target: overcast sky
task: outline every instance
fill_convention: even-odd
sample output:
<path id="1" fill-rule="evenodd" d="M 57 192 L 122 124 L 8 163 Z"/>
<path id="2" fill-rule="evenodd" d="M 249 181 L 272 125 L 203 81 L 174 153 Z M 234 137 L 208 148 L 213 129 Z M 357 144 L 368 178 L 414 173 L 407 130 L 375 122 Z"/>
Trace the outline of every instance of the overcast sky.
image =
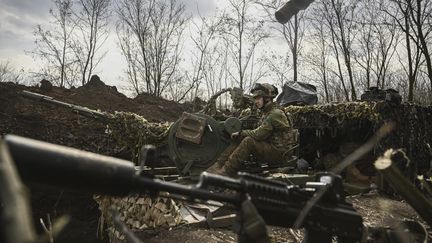
<path id="1" fill-rule="evenodd" d="M 37 61 L 33 60 L 32 56 L 25 53 L 35 48 L 34 41 L 35 39 L 33 33 L 37 24 L 46 25 L 49 23 L 49 11 L 52 6 L 52 0 L 0 0 L 0 62 L 8 61 L 18 69 L 24 68 L 25 71 L 37 70 L 39 66 Z M 109 52 L 95 71 L 101 78 L 106 83 L 110 85 L 118 85 L 117 81 L 121 75 L 126 64 L 117 47 L 117 38 L 112 27 L 111 32 L 104 47 Z M 185 4 L 187 11 L 193 14 L 197 12 L 197 6 L 200 10 L 201 14 L 210 14 L 215 11 L 217 7 L 225 4 L 223 0 L 178 0 Z"/>
<path id="2" fill-rule="evenodd" d="M 51 2 L 46 0 L 0 0 L 0 55 L 1 61 L 9 60 L 14 66 L 28 68 L 32 63 L 32 58 L 24 54 L 26 50 L 31 50 L 34 46 L 34 38 L 32 33 L 37 23 L 46 23 Z"/>

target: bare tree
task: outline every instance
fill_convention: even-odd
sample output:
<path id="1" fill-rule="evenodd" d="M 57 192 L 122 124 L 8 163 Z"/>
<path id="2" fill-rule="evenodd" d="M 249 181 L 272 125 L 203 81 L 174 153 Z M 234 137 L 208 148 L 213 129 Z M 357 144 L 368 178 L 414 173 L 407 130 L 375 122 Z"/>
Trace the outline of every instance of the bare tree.
<path id="1" fill-rule="evenodd" d="M 52 23 L 53 27 L 52 30 L 44 30 L 41 25 L 38 25 L 34 33 L 36 38 L 36 48 L 32 53 L 37 57 L 45 61 L 46 63 L 45 70 L 42 70 L 41 75 L 49 75 L 49 78 L 55 83 L 61 87 L 63 87 L 67 84 L 74 85 L 75 66 L 75 60 L 70 46 L 71 42 L 72 34 L 76 26 L 76 22 L 72 17 L 72 0 L 53 0 L 54 8 L 50 9 L 50 13 L 53 19 Z"/>
<path id="2" fill-rule="evenodd" d="M 285 41 L 290 51 L 292 60 L 292 81 L 298 81 L 299 59 L 302 49 L 302 42 L 305 35 L 305 31 L 307 28 L 307 24 L 308 24 L 306 15 L 307 11 L 302 11 L 295 15 L 285 24 L 280 24 L 276 23 L 275 14 L 274 14 L 282 5 L 287 2 L 284 0 L 269 0 L 265 1 L 257 1 L 257 4 L 261 5 L 265 11 L 267 16 L 271 24 L 273 30 L 279 33 Z"/>
<path id="3" fill-rule="evenodd" d="M 108 36 L 108 22 L 110 15 L 110 0 L 77 0 L 78 5 L 76 14 L 77 20 L 77 30 L 79 30 L 74 39 L 73 48 L 77 61 L 81 75 L 81 81 L 82 85 L 89 81 L 92 73 L 105 54 L 104 53 L 97 57 L 96 54 Z"/>
<path id="4" fill-rule="evenodd" d="M 398 54 L 398 60 L 405 74 L 408 78 L 408 84 L 407 91 L 408 89 L 407 101 L 412 102 L 414 101 L 414 95 L 416 88 L 417 82 L 417 78 L 419 71 L 421 67 L 424 62 L 422 59 L 422 54 L 420 49 L 417 45 L 413 45 L 410 38 L 408 33 L 405 31 L 405 53 L 401 50 Z M 400 80 L 400 84 L 401 83 L 405 83 L 405 78 Z M 402 87 L 406 87 L 403 84 Z"/>
<path id="5" fill-rule="evenodd" d="M 364 75 L 360 75 L 358 80 L 363 81 L 363 88 L 368 88 L 371 86 L 376 86 L 382 88 L 386 87 L 386 79 L 389 65 L 394 54 L 396 52 L 399 35 L 395 21 L 393 19 L 389 19 L 387 15 L 380 10 L 386 8 L 386 1 L 365 1 L 360 3 L 359 9 L 359 18 L 356 20 L 358 28 L 358 34 L 357 38 L 358 48 L 353 50 L 353 57 L 356 62 L 364 72 Z"/>
<path id="6" fill-rule="evenodd" d="M 11 66 L 10 61 L 2 61 L 4 62 L 0 62 L 0 82 L 13 82 L 17 83 L 21 82 L 23 73 L 23 70 L 18 71 L 13 67 Z"/>
<path id="7" fill-rule="evenodd" d="M 329 30 L 330 34 L 329 39 L 330 37 L 330 46 L 334 56 L 333 59 L 336 61 L 337 71 L 332 70 L 334 69 L 329 69 L 330 72 L 339 79 L 342 87 L 343 93 L 345 97 L 345 100 L 349 100 L 349 93 L 346 87 L 343 70 L 342 69 L 342 65 L 340 61 L 340 55 L 338 45 L 338 41 L 336 36 L 334 24 L 335 22 L 335 16 L 330 11 L 327 0 L 322 0 L 324 1 L 319 2 L 312 7 L 314 11 L 311 15 L 314 16 L 311 21 L 318 22 L 320 26 L 323 22 L 325 24 L 326 30 Z"/>
<path id="8" fill-rule="evenodd" d="M 273 51 L 269 53 L 261 59 L 261 62 L 263 62 L 269 70 L 280 86 L 281 88 L 289 79 L 289 74 L 291 65 L 290 64 L 289 57 L 290 59 L 289 52 L 284 55 Z"/>
<path id="9" fill-rule="evenodd" d="M 185 78 L 189 80 L 188 87 L 178 100 L 179 101 L 183 100 L 189 92 L 193 90 L 191 100 L 193 100 L 197 95 L 204 76 L 204 68 L 210 68 L 210 72 L 213 68 L 205 65 L 208 59 L 212 59 L 214 55 L 217 55 L 215 47 L 218 45 L 217 36 L 217 31 L 222 22 L 222 19 L 216 15 L 209 18 L 205 18 L 199 14 L 199 19 L 192 21 L 191 32 L 191 39 L 193 43 L 194 50 L 191 54 L 192 71 L 190 76 L 186 71 Z"/>
<path id="10" fill-rule="evenodd" d="M 254 19 L 257 19 L 250 15 L 255 5 L 253 0 L 228 0 L 229 4 L 227 9 L 227 13 L 224 17 L 224 24 L 222 29 L 221 27 L 221 35 L 229 44 L 229 56 L 235 66 L 235 71 L 228 71 L 231 77 L 239 87 L 243 89 L 251 85 L 264 76 L 265 74 L 262 70 L 262 66 L 255 67 L 256 63 L 254 62 L 256 49 L 259 43 L 260 43 L 270 35 L 264 30 L 264 20 L 257 21 Z"/>
<path id="11" fill-rule="evenodd" d="M 211 51 L 212 55 L 211 58 L 206 58 L 204 62 L 203 75 L 205 82 L 207 93 L 207 97 L 210 97 L 214 95 L 219 91 L 231 85 L 228 83 L 229 75 L 229 66 L 228 62 L 229 58 L 229 41 L 223 38 L 222 41 L 218 43 L 218 45 L 213 46 Z"/>
<path id="12" fill-rule="evenodd" d="M 292 55 L 293 69 L 293 81 L 296 82 L 298 78 L 297 79 L 298 73 L 298 60 L 300 55 L 301 49 L 301 44 L 304 34 L 304 25 L 300 25 L 303 21 L 305 12 L 303 10 L 300 14 L 296 14 L 292 20 L 288 21 L 287 25 L 283 25 L 282 32 L 283 36 L 286 41 L 288 45 Z"/>
<path id="13" fill-rule="evenodd" d="M 129 36 L 133 35 L 132 31 L 128 29 L 120 29 L 117 25 L 116 31 L 118 39 L 119 39 L 118 43 L 122 54 L 126 60 L 127 67 L 125 71 L 126 75 L 126 81 L 131 85 L 134 92 L 137 95 L 143 92 L 144 89 L 142 87 L 144 84 L 140 81 L 145 80 L 145 74 L 144 70 L 140 69 L 139 62 L 138 63 L 139 57 L 139 51 L 135 47 L 140 44 L 134 42 L 134 40 Z"/>
<path id="14" fill-rule="evenodd" d="M 432 28 L 430 25 L 424 24 L 432 18 L 430 17 L 431 11 L 430 6 L 427 8 L 423 8 L 423 11 L 416 11 L 413 9 L 421 10 L 423 5 L 428 7 L 428 1 L 423 2 L 420 0 L 411 1 L 405 0 L 391 0 L 391 2 L 395 4 L 384 10 L 396 23 L 399 29 L 403 31 L 405 38 L 405 45 L 407 66 L 401 62 L 408 77 L 408 101 L 414 101 L 414 94 L 416 83 L 416 79 L 422 63 L 420 53 L 422 53 L 426 62 L 428 73 L 430 69 L 428 63 L 428 58 L 430 60 L 426 43 L 426 50 L 421 43 L 426 42 L 426 37 L 429 35 Z M 429 14 L 424 10 L 429 9 Z M 428 75 L 431 81 L 432 76 Z M 432 85 L 430 80 L 430 85 Z"/>
<path id="15" fill-rule="evenodd" d="M 416 78 L 416 86 L 414 90 L 415 94 L 416 94 L 413 99 L 413 102 L 421 104 L 430 106 L 432 103 L 432 91 L 430 87 L 429 77 L 427 72 L 419 72 L 419 73 Z"/>
<path id="16" fill-rule="evenodd" d="M 432 90 L 432 62 L 429 51 L 428 46 L 428 40 L 429 36 L 432 31 L 432 5 L 431 1 L 425 0 L 407 0 L 403 1 L 396 1 L 401 9 L 408 9 L 411 19 L 411 29 L 413 33 L 417 36 L 417 41 L 415 42 L 420 48 L 422 52 L 425 59 L 427 71 L 427 75 L 429 79 L 431 88 Z"/>
<path id="17" fill-rule="evenodd" d="M 82 86 L 89 80 L 90 76 L 94 69 L 102 58 L 95 56 L 98 50 L 106 39 L 108 33 L 107 29 L 109 13 L 109 0 L 53 0 L 54 6 L 50 11 L 52 19 L 50 28 L 46 29 L 39 24 L 34 32 L 36 39 L 36 48 L 31 53 L 45 62 L 45 65 L 34 75 L 49 79 L 61 87 L 75 85 L 80 77 Z"/>
<path id="18" fill-rule="evenodd" d="M 357 98 L 356 91 L 356 87 L 353 74 L 353 69 L 351 60 L 352 56 L 352 46 L 355 35 L 354 34 L 355 22 L 354 22 L 358 1 L 327 0 L 322 1 L 323 18 L 328 26 L 329 30 L 330 30 L 336 59 L 338 64 L 339 76 L 341 83 L 345 90 L 346 90 L 341 67 L 339 60 L 339 55 L 342 55 L 350 86 L 350 96 L 351 100 L 355 100 Z M 346 97 L 348 101 L 350 97 Z"/>
<path id="19" fill-rule="evenodd" d="M 397 48 L 397 44 L 400 37 L 398 31 L 397 31 L 395 22 L 391 20 L 387 20 L 384 16 L 380 15 L 381 22 L 373 26 L 374 30 L 376 34 L 377 44 L 377 48 L 375 49 L 373 61 L 374 60 L 375 67 L 376 68 L 372 69 L 376 77 L 376 86 L 379 87 L 381 86 L 382 89 L 387 86 L 387 82 L 389 74 L 388 72 L 393 57 L 396 52 Z"/>
<path id="20" fill-rule="evenodd" d="M 189 83 L 185 83 L 183 73 L 179 72 L 177 72 L 175 77 L 172 80 L 167 88 L 166 93 L 166 97 L 171 100 L 173 100 L 179 102 L 179 101 L 184 99 L 185 97 L 190 91 L 191 84 Z"/>
<path id="21" fill-rule="evenodd" d="M 357 64 L 363 69 L 365 74 L 361 81 L 365 80 L 364 81 L 364 88 L 368 88 L 371 86 L 373 58 L 373 54 L 376 44 L 373 26 L 377 24 L 375 21 L 379 12 L 375 5 L 375 1 L 367 1 L 360 3 L 363 4 L 360 8 L 364 10 L 360 12 L 359 25 L 359 33 L 358 38 L 359 48 L 353 51 L 353 57 Z"/>
<path id="22" fill-rule="evenodd" d="M 127 64 L 134 67 L 135 71 L 140 70 L 141 75 L 132 75 L 137 79 L 134 83 L 143 82 L 145 87 L 145 91 L 155 95 L 160 96 L 176 77 L 177 68 L 181 58 L 180 56 L 182 36 L 186 23 L 189 18 L 184 11 L 184 6 L 176 0 L 152 0 L 148 1 L 142 0 L 116 0 L 116 10 L 119 18 L 119 22 L 117 26 L 118 32 L 130 34 L 128 43 L 120 43 L 120 46 L 129 46 L 130 51 L 123 51 L 123 54 L 130 52 L 131 56 L 125 56 L 128 62 L 133 58 L 135 62 Z M 125 38 L 119 37 L 120 42 L 125 41 Z"/>
<path id="23" fill-rule="evenodd" d="M 306 61 L 309 65 L 313 73 L 315 74 L 317 83 L 320 83 L 324 91 L 323 99 L 327 102 L 332 102 L 331 94 L 331 90 L 329 86 L 329 75 L 328 71 L 330 64 L 330 51 L 328 40 L 329 36 L 326 32 L 326 28 L 325 25 L 321 19 L 312 19 L 310 26 L 311 26 L 310 40 L 308 41 L 312 46 L 309 52 L 306 56 Z"/>

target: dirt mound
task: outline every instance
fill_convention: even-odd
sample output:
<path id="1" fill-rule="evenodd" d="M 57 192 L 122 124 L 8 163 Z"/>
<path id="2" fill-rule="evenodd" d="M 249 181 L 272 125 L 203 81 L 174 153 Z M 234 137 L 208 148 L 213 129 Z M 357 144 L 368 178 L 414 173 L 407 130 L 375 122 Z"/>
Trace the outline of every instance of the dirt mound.
<path id="1" fill-rule="evenodd" d="M 125 148 L 119 146 L 111 135 L 106 133 L 106 127 L 103 123 L 77 115 L 69 109 L 31 100 L 20 95 L 21 91 L 26 90 L 53 97 L 61 101 L 111 113 L 118 111 L 125 111 L 137 113 L 150 121 L 175 121 L 183 112 L 182 106 L 172 102 L 146 94 L 135 99 L 131 99 L 118 92 L 115 86 L 106 86 L 96 75 L 83 87 L 68 89 L 53 86 L 46 80 L 42 81 L 40 87 L 28 87 L 12 83 L 0 83 L 0 137 L 9 133 L 98 153 L 131 160 L 131 152 Z M 96 239 L 97 220 L 100 214 L 97 208 L 96 202 L 92 199 L 91 195 L 75 193 L 35 186 L 31 186 L 31 201 L 34 215 L 35 225 L 40 227 L 39 218 L 46 218 L 47 213 L 53 218 L 66 214 L 71 215 L 72 221 L 58 238 L 58 242 L 105 242 Z"/>
<path id="2" fill-rule="evenodd" d="M 150 94 L 143 93 L 135 97 L 134 101 L 140 104 L 137 110 L 135 110 L 132 112 L 139 114 L 147 113 L 150 108 L 151 110 L 151 115 L 158 117 L 174 117 L 177 119 L 185 110 L 184 106 L 180 104 L 173 101 L 169 101 L 164 99 L 160 97 L 156 97 Z M 166 119 L 167 121 L 171 120 Z"/>
<path id="3" fill-rule="evenodd" d="M 99 153 L 117 156 L 122 148 L 117 148 L 114 140 L 105 132 L 106 126 L 99 122 L 77 115 L 69 109 L 39 102 L 25 98 L 20 95 L 21 90 L 27 90 L 49 96 L 64 102 L 87 107 L 91 109 L 112 113 L 119 111 L 132 112 L 142 116 L 152 122 L 174 121 L 179 118 L 184 110 L 182 105 L 146 94 L 141 95 L 134 99 L 130 99 L 123 94 L 118 92 L 115 87 L 105 85 L 97 76 L 93 76 L 92 80 L 83 87 L 68 89 L 50 86 L 48 81 L 44 80 L 41 87 L 28 87 L 11 83 L 0 83 L 0 136 L 7 134 L 15 134 L 45 141 L 64 145 Z"/>
<path id="4" fill-rule="evenodd" d="M 141 95 L 134 99 L 130 99 L 123 94 L 118 92 L 115 86 L 106 86 L 99 78 L 94 78 L 84 86 L 77 88 L 68 89 L 56 87 L 52 87 L 51 89 L 43 89 L 36 87 L 26 87 L 22 86 L 17 89 L 22 90 L 28 90 L 50 96 L 65 102 L 87 107 L 91 109 L 99 110 L 111 113 L 117 111 L 124 111 L 133 112 L 142 116 L 148 120 L 157 122 L 162 121 L 175 121 L 181 114 L 184 111 L 183 106 L 177 103 L 147 94 Z M 40 87 L 46 87 L 46 84 L 42 86 Z"/>
<path id="5" fill-rule="evenodd" d="M 107 87 L 100 79 L 98 75 L 93 75 L 90 80 L 90 81 L 83 86 L 88 87 L 102 88 Z M 113 86 L 114 88 L 116 87 L 114 86 Z"/>

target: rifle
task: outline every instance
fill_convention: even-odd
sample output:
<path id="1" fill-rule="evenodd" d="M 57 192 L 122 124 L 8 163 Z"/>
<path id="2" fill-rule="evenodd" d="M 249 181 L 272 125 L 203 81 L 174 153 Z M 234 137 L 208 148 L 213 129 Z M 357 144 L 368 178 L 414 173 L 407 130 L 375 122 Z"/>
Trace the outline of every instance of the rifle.
<path id="1" fill-rule="evenodd" d="M 47 103 L 53 104 L 64 107 L 69 108 L 80 115 L 90 118 L 95 119 L 102 122 L 105 122 L 111 118 L 109 113 L 102 112 L 90 109 L 86 107 L 75 105 L 57 100 L 52 97 L 24 90 L 21 93 L 22 96 L 35 100 L 40 101 Z"/>
<path id="2" fill-rule="evenodd" d="M 317 182 L 307 183 L 305 187 L 295 186 L 245 173 L 239 173 L 239 178 L 235 179 L 203 172 L 197 185 L 183 185 L 171 182 L 162 181 L 140 173 L 132 162 L 66 147 L 12 135 L 7 135 L 4 140 L 16 165 L 24 181 L 39 183 L 88 192 L 119 196 L 131 193 L 142 193 L 155 196 L 160 192 L 169 192 L 173 198 L 195 201 L 200 200 L 213 200 L 226 203 L 236 208 L 240 208 L 245 201 L 250 201 L 268 225 L 287 227 L 292 227 L 303 208 L 310 198 L 320 189 L 326 187 L 327 191 L 320 201 L 314 205 L 300 226 L 306 230 L 306 242 L 332 242 L 332 237 L 336 236 L 342 242 L 357 242 L 362 239 L 363 231 L 362 218 L 350 204 L 346 202 L 343 193 L 341 177 L 328 173 L 322 173 L 317 176 Z M 236 193 L 210 191 L 210 187 L 230 190 Z"/>

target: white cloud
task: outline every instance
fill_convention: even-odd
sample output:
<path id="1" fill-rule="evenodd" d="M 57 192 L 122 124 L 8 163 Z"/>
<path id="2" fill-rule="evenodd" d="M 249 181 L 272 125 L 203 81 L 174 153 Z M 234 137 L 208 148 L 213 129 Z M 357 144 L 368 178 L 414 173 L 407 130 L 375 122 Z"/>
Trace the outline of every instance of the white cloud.
<path id="1" fill-rule="evenodd" d="M 29 15 L 42 17 L 48 14 L 48 9 L 52 6 L 52 2 L 48 0 L 1 0 L 0 3 L 0 8 L 9 11 L 18 13 L 21 15 Z"/>
<path id="2" fill-rule="evenodd" d="M 34 69 L 37 65 L 30 56 L 26 55 L 24 51 L 31 51 L 34 47 L 34 37 L 33 32 L 37 24 L 46 24 L 48 20 L 49 9 L 51 5 L 51 1 L 43 0 L 34 0 L 30 1 L 26 0 L 0 0 L 0 61 L 10 61 L 12 65 L 16 66 L 17 68 Z"/>

